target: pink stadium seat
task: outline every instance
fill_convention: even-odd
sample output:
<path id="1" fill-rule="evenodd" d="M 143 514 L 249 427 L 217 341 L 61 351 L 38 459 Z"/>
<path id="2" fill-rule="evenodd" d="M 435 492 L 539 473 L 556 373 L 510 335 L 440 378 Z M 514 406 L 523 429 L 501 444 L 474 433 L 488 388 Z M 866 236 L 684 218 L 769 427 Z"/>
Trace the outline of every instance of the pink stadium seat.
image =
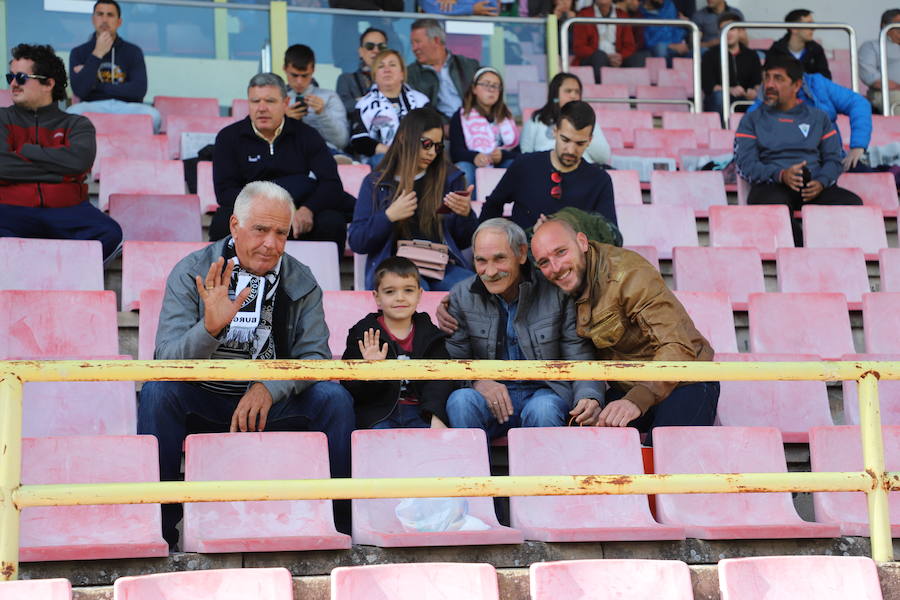
<path id="1" fill-rule="evenodd" d="M 351 436 L 352 476 L 358 478 L 459 476 L 488 476 L 490 472 L 485 434 L 481 429 L 387 429 L 383 430 L 355 430 Z M 389 547 L 477 545 L 521 543 L 524 537 L 520 531 L 499 525 L 495 513 L 492 499 L 487 497 L 468 497 L 468 517 L 474 517 L 486 525 L 488 529 L 433 532 L 405 530 L 395 514 L 399 499 L 374 499 L 352 500 L 353 543 Z"/>
<path id="2" fill-rule="evenodd" d="M 285 248 L 285 252 L 310 268 L 315 279 L 322 290 L 340 290 L 340 268 L 337 247 L 334 242 L 320 241 L 287 241 Z"/>
<path id="3" fill-rule="evenodd" d="M 819 538 L 839 536 L 839 526 L 807 522 L 799 518 L 789 493 L 718 493 L 714 494 L 661 494 L 656 496 L 658 518 L 662 523 L 684 526 L 688 537 L 704 539 Z M 655 473 L 782 473 L 787 471 L 781 432 L 774 428 L 762 427 L 661 427 L 653 430 Z"/>
<path id="4" fill-rule="evenodd" d="M 530 590 L 532 600 L 540 600 L 624 598 L 639 600 L 651 599 L 660 600 L 694 600 L 690 570 L 685 562 L 670 560 L 596 559 L 533 563 L 530 568 Z"/>
<path id="5" fill-rule="evenodd" d="M 189 97 L 155 96 L 153 102 L 153 106 L 160 112 L 162 119 L 162 128 L 165 132 L 168 117 L 173 114 L 218 117 L 220 113 L 218 101 L 216 98 L 195 98 Z"/>
<path id="6" fill-rule="evenodd" d="M 174 572 L 131 577 L 122 577 L 115 580 L 113 600 L 250 600 L 293 600 L 293 594 L 291 574 L 286 568 L 244 568 Z"/>
<path id="7" fill-rule="evenodd" d="M 230 117 L 191 115 L 193 114 L 172 114 L 167 117 L 166 133 L 168 138 L 168 154 L 166 158 L 180 159 L 182 133 L 203 133 L 216 134 L 223 128 L 236 121 Z"/>
<path id="8" fill-rule="evenodd" d="M 775 251 L 778 247 L 794 247 L 793 239 L 788 208 L 783 205 L 758 205 L 756 206 L 712 206 L 709 210 L 709 238 L 711 247 L 753 247 L 758 249 L 763 260 L 773 260 Z"/>
<path id="9" fill-rule="evenodd" d="M 359 195 L 359 191 L 362 183 L 365 178 L 371 171 L 371 166 L 363 164 L 351 164 L 347 165 L 338 165 L 338 173 L 344 190 L 355 198 Z"/>
<path id="10" fill-rule="evenodd" d="M 870 292 L 870 288 L 865 259 L 862 251 L 858 248 L 779 248 L 776 252 L 776 267 L 779 291 L 812 293 L 819 292 L 832 292 L 845 294 L 850 310 L 861 310 L 862 294 Z"/>
<path id="11" fill-rule="evenodd" d="M 666 111 L 662 113 L 662 129 L 689 129 L 704 128 L 712 130 L 721 130 L 721 116 L 717 113 L 713 112 L 689 113 Z"/>
<path id="12" fill-rule="evenodd" d="M 727 200 L 722 171 L 694 171 L 690 172 L 676 171 L 653 171 L 650 178 L 651 190 L 651 203 L 655 205 L 685 205 L 691 207 L 697 217 L 706 217 L 710 206 L 716 205 L 727 206 Z"/>
<path id="13" fill-rule="evenodd" d="M 145 290 L 163 290 L 170 272 L 177 262 L 189 254 L 206 246 L 207 242 L 155 242 L 127 241 L 123 244 L 122 263 L 122 311 L 138 310 L 140 306 L 140 295 Z"/>
<path id="14" fill-rule="evenodd" d="M 490 167 L 486 168 L 480 167 L 476 169 L 475 179 L 476 195 L 475 201 L 481 203 L 479 206 L 483 205 L 484 202 L 491 193 L 502 178 L 506 171 L 505 168 Z"/>
<path id="15" fill-rule="evenodd" d="M 809 434 L 811 471 L 816 472 L 838 472 L 861 471 L 864 467 L 860 430 L 858 426 L 824 426 L 811 429 Z M 864 492 L 814 492 L 813 499 L 816 521 L 825 523 L 840 524 L 842 535 L 869 537 L 867 502 Z M 882 426 L 885 462 L 885 468 L 889 471 L 896 471 L 900 466 L 900 426 Z M 893 492 L 889 495 L 892 537 L 900 537 L 900 494 Z"/>
<path id="16" fill-rule="evenodd" d="M 843 145 L 845 148 L 849 147 L 849 143 L 851 135 L 851 127 L 848 115 L 838 114 L 837 117 L 836 122 L 842 141 Z"/>
<path id="17" fill-rule="evenodd" d="M 603 84 L 583 83 L 582 98 L 584 101 L 588 102 L 596 109 L 623 110 L 629 110 L 630 106 L 629 102 L 604 102 L 590 101 L 593 99 L 614 99 L 627 100 L 629 97 L 628 86 L 619 84 Z"/>
<path id="18" fill-rule="evenodd" d="M 800 354 L 807 353 L 818 354 L 826 360 L 835 360 L 845 354 L 854 353 L 854 348 L 846 299 L 843 294 L 829 293 L 762 293 L 749 295 L 749 331 L 750 351 L 756 353 L 789 353 Z"/>
<path id="19" fill-rule="evenodd" d="M 168 556 L 168 546 L 161 536 L 160 504 L 137 504 L 133 505 L 109 505 L 24 508 L 21 515 L 20 560 L 25 562 L 150 557 Z M 22 457 L 22 483 L 26 485 L 46 484 L 150 482 L 159 481 L 157 441 L 154 436 L 67 436 L 67 437 L 23 438 Z"/>
<path id="20" fill-rule="evenodd" d="M 694 130 L 637 129 L 634 131 L 635 137 L 635 148 L 643 149 L 648 148 L 656 148 L 665 149 L 671 152 L 676 152 L 681 149 L 689 149 L 696 148 L 696 142 Z"/>
<path id="21" fill-rule="evenodd" d="M 879 401 L 882 424 L 895 426 L 900 425 L 900 381 L 883 379 L 878 382 Z M 856 381 L 842 381 L 842 387 L 844 423 L 848 425 L 858 425 L 860 421 L 860 416 L 858 398 L 858 385 Z M 900 355 L 894 354 L 855 354 L 842 356 L 842 360 L 856 361 L 860 360 L 883 361 L 900 361 Z"/>
<path id="22" fill-rule="evenodd" d="M 651 112 L 646 110 L 632 110 L 626 111 L 610 110 L 608 107 L 598 108 L 595 104 L 594 109 L 598 125 L 602 128 L 616 128 L 621 130 L 626 145 L 634 145 L 634 131 L 637 129 L 648 129 L 653 128 L 653 116 Z"/>
<path id="23" fill-rule="evenodd" d="M 657 87 L 677 87 L 684 91 L 682 97 L 687 98 L 693 96 L 693 74 L 689 64 L 687 68 L 677 68 L 667 69 L 659 73 Z M 664 123 L 663 128 L 667 127 Z"/>
<path id="24" fill-rule="evenodd" d="M 104 159 L 103 167 L 106 173 L 100 182 L 99 201 L 99 208 L 105 211 L 108 207 L 109 195 L 116 193 L 143 194 L 183 194 L 185 190 L 183 163 L 177 160 L 136 160 L 125 158 L 112 157 Z"/>
<path id="25" fill-rule="evenodd" d="M 612 180 L 614 192 L 614 197 L 616 206 L 623 204 L 639 205 L 643 204 L 640 180 L 638 172 L 633 170 L 608 170 L 607 173 Z"/>
<path id="26" fill-rule="evenodd" d="M 473 600 L 499 600 L 497 575 L 493 566 L 488 564 L 460 563 L 415 563 L 411 564 L 392 564 L 335 568 L 331 574 L 331 600 L 371 600 L 375 599 L 408 600 L 418 600 L 422 598 L 449 598 Z"/>
<path id="27" fill-rule="evenodd" d="M 197 166 L 197 193 L 200 199 L 200 207 L 202 213 L 214 213 L 218 207 L 214 188 L 212 162 L 208 161 L 198 161 Z"/>
<path id="28" fill-rule="evenodd" d="M 191 503 L 184 506 L 184 532 L 183 547 L 186 552 L 217 553 L 350 549 L 350 537 L 335 531 L 331 500 Z M 319 432 L 250 432 L 189 435 L 185 443 L 185 481 L 236 480 L 326 479 L 330 477 L 326 435 Z"/>
<path id="29" fill-rule="evenodd" d="M 71 585 L 68 579 L 42 579 L 0 582 L 0 599 L 5 600 L 68 600 L 72 599 Z"/>
<path id="30" fill-rule="evenodd" d="M 12 106 L 13 104 L 10 90 L 6 89 L 4 90 L 0 90 L 0 108 Z"/>
<path id="31" fill-rule="evenodd" d="M 195 242 L 202 240 L 202 228 L 199 207 L 199 197 L 194 194 L 168 195 L 112 194 L 109 199 L 109 215 L 122 226 L 124 240 L 143 241 Z"/>
<path id="32" fill-rule="evenodd" d="M 96 136 L 97 148 L 96 155 L 92 170 L 92 176 L 96 180 L 102 177 L 101 166 L 110 158 L 117 158 L 139 160 L 164 160 L 169 158 L 167 149 L 168 139 L 166 135 L 150 136 L 144 139 L 136 140 L 134 135 L 126 134 L 99 134 Z"/>
<path id="33" fill-rule="evenodd" d="M 111 291 L 30 291 L 9 290 L 0 292 L 0 360 L 27 359 L 71 359 L 94 358 L 114 359 L 118 357 L 118 332 L 116 316 L 115 293 Z"/>
<path id="34" fill-rule="evenodd" d="M 519 104 L 520 108 L 540 108 L 547 102 L 547 84 L 542 82 L 534 81 L 521 81 L 518 88 Z"/>
<path id="35" fill-rule="evenodd" d="M 883 217 L 881 208 L 872 206 L 820 206 L 807 204 L 803 206 L 801 213 L 804 242 L 805 246 L 815 248 L 846 248 L 859 247 L 865 254 L 867 260 L 876 260 L 879 250 L 888 246 Z"/>
<path id="36" fill-rule="evenodd" d="M 29 437 L 84 435 L 134 435 L 136 431 L 136 402 L 134 381 L 117 381 L 113 382 L 25 382 L 24 387 L 23 420 L 23 435 Z"/>
<path id="37" fill-rule="evenodd" d="M 635 97 L 638 85 L 651 85 L 649 69 L 643 68 L 631 68 L 601 67 L 601 83 L 606 84 L 615 84 L 624 85 L 628 86 L 629 96 Z"/>
<path id="38" fill-rule="evenodd" d="M 691 58 L 675 57 L 672 61 L 672 70 L 679 72 L 683 72 L 692 73 L 692 67 L 693 63 Z"/>
<path id="39" fill-rule="evenodd" d="M 659 73 L 667 68 L 666 63 L 666 59 L 662 57 L 648 57 L 645 62 L 645 66 L 650 73 L 651 85 L 657 85 L 659 80 Z"/>
<path id="40" fill-rule="evenodd" d="M 709 129 L 709 148 L 714 149 L 733 149 L 734 145 L 734 131 L 727 129 Z"/>
<path id="41" fill-rule="evenodd" d="M 661 259 L 671 259 L 673 246 L 699 246 L 693 210 L 687 206 L 617 205 L 618 224 L 626 245 L 651 245 L 656 247 Z"/>
<path id="42" fill-rule="evenodd" d="M 504 83 L 507 94 L 518 92 L 520 82 L 525 81 L 540 81 L 539 69 L 536 65 L 530 64 L 522 65 L 506 65 L 505 72 Z"/>
<path id="43" fill-rule="evenodd" d="M 659 271 L 659 259 L 657 250 L 655 246 L 635 246 L 625 245 L 624 248 L 635 252 L 644 258 Z"/>
<path id="44" fill-rule="evenodd" d="M 596 85 L 593 67 L 589 66 L 580 66 L 570 65 L 567 70 L 567 72 L 577 76 L 581 82 L 583 86 L 590 84 Z"/>
<path id="45" fill-rule="evenodd" d="M 900 292 L 900 249 L 890 248 L 883 248 L 879 252 L 880 291 L 889 292 Z"/>
<path id="46" fill-rule="evenodd" d="M 687 91 L 681 86 L 671 86 L 673 85 L 659 86 L 642 85 L 637 87 L 636 96 L 639 99 L 650 100 L 648 99 L 682 100 L 687 98 Z M 664 111 L 683 112 L 688 112 L 691 108 L 686 104 L 654 103 L 649 102 L 640 102 L 636 104 L 640 109 L 649 111 L 655 116 L 660 116 Z M 703 139 L 708 139 L 708 135 Z"/>
<path id="47" fill-rule="evenodd" d="M 155 340 L 164 293 L 163 289 L 153 290 L 148 289 L 140 292 L 139 331 L 139 360 L 154 360 Z"/>
<path id="48" fill-rule="evenodd" d="M 882 600 L 882 595 L 876 565 L 870 558 L 842 556 L 783 556 L 779 557 L 759 557 L 721 560 L 718 565 L 721 600 L 790 600 L 802 598 L 814 598 L 818 600 L 843 600 L 851 597 L 855 600 Z"/>
<path id="49" fill-rule="evenodd" d="M 94 126 L 97 135 L 127 135 L 133 138 L 140 138 L 141 142 L 154 135 L 152 116 L 144 114 L 111 114 L 86 112 L 83 116 L 87 117 Z"/>
<path id="50" fill-rule="evenodd" d="M 708 340 L 716 352 L 734 353 L 738 352 L 731 302 L 727 294 L 719 292 L 700 292 L 676 291 L 675 294 L 690 316 L 699 332 Z"/>
<path id="51" fill-rule="evenodd" d="M 651 515 L 646 495 L 586 495 L 582 496 L 515 496 L 510 498 L 511 526 L 523 532 L 525 539 L 552 542 L 627 541 L 684 539 L 684 531 L 677 527 L 665 527 L 656 522 Z M 581 428 L 550 427 L 546 428 L 513 428 L 508 433 L 509 471 L 510 476 L 578 475 L 586 473 L 585 456 L 591 456 L 589 473 L 601 475 L 627 475 L 644 473 L 638 431 L 633 428 Z M 610 448 L 617 448 L 615 453 L 606 452 Z"/>
<path id="52" fill-rule="evenodd" d="M 729 117 L 729 129 L 736 130 L 738 127 L 745 114 L 746 113 L 732 113 Z"/>
<path id="53" fill-rule="evenodd" d="M 237 98 L 232 101 L 230 113 L 233 120 L 235 121 L 243 119 L 249 115 L 249 101 L 245 98 Z"/>
<path id="54" fill-rule="evenodd" d="M 736 177 L 736 182 L 737 204 L 741 206 L 747 205 L 747 200 L 752 185 L 746 180 L 739 176 Z"/>
<path id="55" fill-rule="evenodd" d="M 863 314 L 865 345 L 866 353 L 900 353 L 900 293 L 896 292 L 864 293 L 862 306 Z"/>
<path id="56" fill-rule="evenodd" d="M 733 310 L 747 311 L 749 293 L 766 292 L 761 258 L 758 249 L 752 248 L 675 247 L 673 251 L 673 265 L 672 269 L 675 289 L 682 291 L 721 292 L 726 294 L 731 298 Z"/>
<path id="57" fill-rule="evenodd" d="M 85 291 L 102 290 L 104 284 L 102 250 L 100 242 L 93 240 L 61 240 L 14 238 L 0 238 L 0 289 L 39 290 L 81 290 Z"/>
<path id="58" fill-rule="evenodd" d="M 855 193 L 863 200 L 864 205 L 878 207 L 882 209 L 884 216 L 892 217 L 897 215 L 898 209 L 898 198 L 896 182 L 893 174 L 889 172 L 880 172 L 876 173 L 843 173 L 838 180 L 838 185 Z"/>
<path id="59" fill-rule="evenodd" d="M 610 147 L 614 151 L 618 149 L 623 149 L 625 145 L 623 134 L 621 130 L 613 128 L 602 129 L 602 133 Z"/>

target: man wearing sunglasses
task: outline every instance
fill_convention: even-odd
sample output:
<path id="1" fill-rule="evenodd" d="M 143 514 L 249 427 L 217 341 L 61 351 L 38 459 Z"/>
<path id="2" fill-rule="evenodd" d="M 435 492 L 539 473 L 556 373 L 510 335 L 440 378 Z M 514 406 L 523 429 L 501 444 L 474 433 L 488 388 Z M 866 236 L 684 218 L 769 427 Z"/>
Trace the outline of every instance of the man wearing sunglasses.
<path id="1" fill-rule="evenodd" d="M 50 46 L 21 44 L 13 48 L 9 71 L 6 76 L 14 106 L 0 109 L 0 237 L 100 240 L 102 244 L 104 257 L 108 259 L 114 255 L 122 240 L 122 230 L 116 222 L 90 204 L 86 181 L 96 154 L 95 130 L 88 119 L 61 111 L 57 103 L 66 97 L 67 78 L 64 65 Z"/>
<path id="2" fill-rule="evenodd" d="M 358 69 L 351 73 L 342 73 L 337 80 L 336 90 L 344 104 L 348 117 L 354 113 L 358 100 L 368 92 L 373 83 L 371 68 L 375 58 L 381 51 L 388 49 L 387 34 L 379 29 L 371 27 L 361 33 L 358 52 L 360 60 Z"/>
<path id="3" fill-rule="evenodd" d="M 148 114 L 153 120 L 154 131 L 159 132 L 161 118 L 159 112 L 151 106 L 142 103 L 147 90 L 147 76 L 143 53 L 139 47 L 122 39 L 117 33 L 122 24 L 120 5 L 114 0 L 98 0 L 93 7 L 92 22 L 95 32 L 87 42 L 72 49 L 70 56 L 70 75 L 73 93 L 82 101 L 69 107 L 68 112 L 75 114 L 83 114 L 87 112 L 121 114 Z"/>

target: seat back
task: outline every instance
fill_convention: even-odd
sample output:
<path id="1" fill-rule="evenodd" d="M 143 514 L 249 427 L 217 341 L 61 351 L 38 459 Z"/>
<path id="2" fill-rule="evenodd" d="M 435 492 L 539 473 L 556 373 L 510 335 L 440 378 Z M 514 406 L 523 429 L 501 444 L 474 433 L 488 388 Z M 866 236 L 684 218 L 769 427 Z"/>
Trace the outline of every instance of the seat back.
<path id="1" fill-rule="evenodd" d="M 710 343 L 716 352 L 734 353 L 738 352 L 731 302 L 727 294 L 719 292 L 702 292 L 676 291 L 675 295 L 682 304 L 698 330 Z"/>
<path id="2" fill-rule="evenodd" d="M 23 436 L 30 437 L 84 435 L 136 435 L 136 402 L 134 381 L 116 381 L 112 382 L 25 382 L 24 387 L 23 420 Z"/>
<path id="3" fill-rule="evenodd" d="M 624 248 L 632 251 L 638 254 L 659 271 L 659 259 L 657 250 L 655 246 L 637 246 L 625 245 Z"/>
<path id="4" fill-rule="evenodd" d="M 156 290 L 147 289 L 140 292 L 139 331 L 139 360 L 154 360 L 155 340 L 164 293 L 162 289 Z"/>
<path id="5" fill-rule="evenodd" d="M 285 253 L 291 256 L 310 268 L 317 283 L 322 290 L 341 290 L 339 256 L 337 246 L 333 241 L 288 241 L 285 246 Z"/>
<path id="6" fill-rule="evenodd" d="M 506 172 L 506 168 L 484 168 L 480 167 L 476 169 L 475 176 L 476 196 L 475 201 L 483 203 L 493 191 Z"/>
<path id="7" fill-rule="evenodd" d="M 709 149 L 733 149 L 734 145 L 734 131 L 729 129 L 709 129 Z M 681 115 L 685 113 L 677 113 Z"/>
<path id="8" fill-rule="evenodd" d="M 215 192 L 213 177 L 212 161 L 198 161 L 197 166 L 197 194 L 200 199 L 200 207 L 202 213 L 212 213 L 216 211 L 218 207 Z"/>
<path id="9" fill-rule="evenodd" d="M 293 594 L 291 574 L 286 568 L 243 568 L 212 570 L 203 570 L 153 574 L 133 577 L 122 577 L 115 580 L 113 600 L 246 600 L 252 598 L 256 600 L 293 600 Z"/>
<path id="10" fill-rule="evenodd" d="M 488 564 L 456 563 L 415 563 L 411 564 L 392 564 L 335 568 L 331 574 L 331 600 L 370 600 L 374 598 L 382 598 L 394 600 L 418 600 L 422 598 L 464 598 L 472 600 L 499 600 L 497 576 L 494 567 Z"/>
<path id="11" fill-rule="evenodd" d="M 82 115 L 89 119 L 94 127 L 97 135 L 126 135 L 132 138 L 139 138 L 143 141 L 154 135 L 152 117 L 148 114 L 119 114 L 86 112 Z"/>
<path id="12" fill-rule="evenodd" d="M 900 353 L 900 293 L 896 292 L 864 293 L 862 302 L 865 347 L 867 353 Z"/>
<path id="13" fill-rule="evenodd" d="M 122 261 L 122 311 L 139 310 L 141 293 L 145 290 L 163 290 L 172 268 L 187 255 L 206 246 L 207 242 L 156 242 L 128 241 L 123 244 Z"/>
<path id="14" fill-rule="evenodd" d="M 169 158 L 168 151 L 168 139 L 166 135 L 148 136 L 144 138 L 137 138 L 133 135 L 125 134 L 96 134 L 96 140 L 97 148 L 92 173 L 95 180 L 102 177 L 102 165 L 110 158 L 116 157 L 125 159 L 140 160 L 165 160 Z"/>
<path id="15" fill-rule="evenodd" d="M 249 115 L 249 101 L 245 98 L 237 98 L 232 100 L 230 113 L 233 120 L 236 121 L 243 119 Z"/>
<path id="16" fill-rule="evenodd" d="M 99 201 L 99 208 L 104 211 L 108 209 L 109 196 L 114 193 L 137 194 L 182 194 L 185 190 L 183 163 L 177 160 L 140 160 L 117 157 L 103 158 L 104 175 L 100 182 Z"/>
<path id="17" fill-rule="evenodd" d="M 717 205 L 726 206 L 727 202 L 724 179 L 721 171 L 653 171 L 651 175 L 651 203 L 657 205 L 669 204 L 691 206 L 697 216 L 706 216 L 710 206 Z"/>
<path id="18" fill-rule="evenodd" d="M 601 82 L 604 84 L 617 84 L 627 86 L 629 96 L 634 97 L 637 91 L 637 86 L 644 85 L 649 86 L 651 83 L 649 70 L 645 68 L 634 68 L 624 69 L 613 67 L 601 67 Z"/>
<path id="19" fill-rule="evenodd" d="M 596 559 L 552 562 L 535 562 L 529 567 L 531 600 L 625 598 L 636 600 L 694 600 L 690 570 L 685 562 L 671 560 Z"/>
<path id="20" fill-rule="evenodd" d="M 863 250 L 867 258 L 876 259 L 879 250 L 888 246 L 882 211 L 880 207 L 872 206 L 824 206 L 805 204 L 801 210 L 804 241 L 805 247 L 818 248 L 850 248 L 857 247 Z"/>
<path id="21" fill-rule="evenodd" d="M 640 149 L 657 148 L 676 153 L 682 149 L 692 149 L 697 147 L 696 136 L 695 131 L 690 129 L 678 130 L 648 129 L 636 129 L 634 132 L 635 135 L 634 146 Z"/>
<path id="22" fill-rule="evenodd" d="M 736 310 L 746 310 L 749 294 L 765 292 L 765 281 L 759 251 L 755 248 L 676 247 L 673 251 L 673 262 L 672 269 L 675 290 L 683 291 L 706 292 L 721 292 L 728 295 Z"/>
<path id="23" fill-rule="evenodd" d="M 878 172 L 874 173 L 843 173 L 838 180 L 838 185 L 858 195 L 863 201 L 864 205 L 878 207 L 887 213 L 895 214 L 899 208 L 897 187 L 893 173 L 887 172 Z"/>
<path id="24" fill-rule="evenodd" d="M 620 84 L 596 84 L 583 82 L 582 97 L 583 100 L 590 103 L 593 107 L 614 110 L 629 110 L 629 103 L 625 102 L 618 103 L 600 102 L 590 102 L 590 99 L 596 98 L 628 100 L 629 96 L 628 86 Z"/>
<path id="25" fill-rule="evenodd" d="M 616 208 L 618 225 L 625 242 L 630 245 L 651 245 L 657 247 L 660 259 L 671 259 L 673 246 L 699 246 L 694 211 L 688 206 L 618 205 Z"/>
<path id="26" fill-rule="evenodd" d="M 662 112 L 662 129 L 698 129 L 721 130 L 721 114 L 713 112 L 691 113 L 669 111 Z"/>
<path id="27" fill-rule="evenodd" d="M 753 247 L 759 251 L 763 260 L 772 260 L 777 247 L 794 247 L 793 237 L 788 209 L 782 205 L 758 205 L 754 206 L 712 206 L 709 210 L 709 231 L 710 247 Z"/>
<path id="28" fill-rule="evenodd" d="M 633 170 L 608 170 L 607 173 L 610 177 L 613 183 L 614 197 L 616 206 L 623 204 L 628 204 L 639 205 L 643 204 L 639 175 L 637 171 Z"/>
<path id="29" fill-rule="evenodd" d="M 776 252 L 776 267 L 779 290 L 783 292 L 803 292 L 807 293 L 824 292 L 840 293 L 845 295 L 853 310 L 858 310 L 864 294 L 870 291 L 867 269 L 864 254 L 859 248 L 779 248 Z"/>
<path id="30" fill-rule="evenodd" d="M 344 191 L 348 193 L 355 198 L 358 197 L 361 185 L 366 176 L 371 172 L 371 167 L 366 164 L 342 164 L 337 166 L 338 172 Z"/>
<path id="31" fill-rule="evenodd" d="M 18 238 L 0 238 L 0 290 L 66 290 L 101 291 L 104 285 L 102 247 L 100 242 L 95 240 L 61 240 Z"/>
<path id="32" fill-rule="evenodd" d="M 165 195 L 147 194 L 112 194 L 109 199 L 109 214 L 122 227 L 124 240 L 140 241 L 199 242 L 202 238 L 202 229 L 199 197 L 195 194 Z"/>
<path id="33" fill-rule="evenodd" d="M 870 558 L 842 556 L 780 556 L 776 557 L 759 557 L 721 560 L 718 564 L 719 584 L 722 600 L 757 600 L 763 596 L 768 600 L 786 600 L 798 598 L 815 598 L 819 600 L 841 600 L 852 597 L 856 600 L 882 600 L 882 594 L 876 565 Z"/>
<path id="34" fill-rule="evenodd" d="M 71 585 L 68 579 L 61 578 L 59 579 L 43 579 L 0 582 L 0 599 L 5 600 L 68 600 L 72 599 Z"/>
<path id="35" fill-rule="evenodd" d="M 177 159 L 181 157 L 182 133 L 193 133 L 216 134 L 225 127 L 236 121 L 232 117 L 208 116 L 175 113 L 167 116 L 166 132 L 168 137 L 167 158 Z"/>
<path id="36" fill-rule="evenodd" d="M 596 117 L 596 122 L 602 129 L 609 128 L 615 128 L 621 130 L 624 141 L 626 145 L 634 144 L 635 138 L 634 133 L 636 129 L 648 129 L 653 128 L 653 115 L 650 111 L 644 110 L 630 110 L 626 111 L 612 110 L 605 106 L 601 107 L 594 105 L 594 110 Z"/>
<path id="37" fill-rule="evenodd" d="M 164 96 L 154 96 L 153 105 L 159 112 L 162 118 L 162 130 L 166 131 L 168 117 L 175 114 L 214 117 L 219 117 L 219 107 L 218 100 L 214 98 L 182 97 Z"/>
<path id="38" fill-rule="evenodd" d="M 880 291 L 885 292 L 900 292 L 900 249 L 886 249 L 879 250 Z"/>
<path id="39" fill-rule="evenodd" d="M 762 293 L 749 295 L 749 328 L 751 353 L 808 353 L 817 354 L 825 359 L 839 359 L 842 355 L 853 353 L 854 348 L 846 299 L 843 294 L 827 293 Z"/>

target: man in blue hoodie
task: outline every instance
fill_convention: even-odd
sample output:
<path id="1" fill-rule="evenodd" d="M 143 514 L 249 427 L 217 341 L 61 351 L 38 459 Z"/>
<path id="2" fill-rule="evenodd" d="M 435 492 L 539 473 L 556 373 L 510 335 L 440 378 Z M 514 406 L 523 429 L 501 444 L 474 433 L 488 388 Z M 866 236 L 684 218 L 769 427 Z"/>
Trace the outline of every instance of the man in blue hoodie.
<path id="1" fill-rule="evenodd" d="M 644 40 L 647 48 L 653 57 L 666 57 L 667 67 L 672 68 L 672 57 L 688 57 L 691 53 L 687 40 L 688 29 L 674 26 L 645 26 L 644 31 Z M 646 0 L 642 10 L 642 17 L 650 19 L 679 19 L 679 14 L 673 0 Z"/>
<path id="2" fill-rule="evenodd" d="M 120 5 L 114 0 L 98 0 L 93 7 L 92 22 L 95 32 L 87 42 L 72 49 L 70 56 L 70 79 L 73 93 L 82 101 L 69 107 L 66 112 L 77 114 L 89 112 L 123 114 L 149 114 L 153 120 L 154 131 L 158 133 L 160 126 L 160 115 L 156 109 L 142 103 L 147 90 L 147 76 L 143 53 L 139 47 L 122 39 L 117 33 L 122 24 Z"/>

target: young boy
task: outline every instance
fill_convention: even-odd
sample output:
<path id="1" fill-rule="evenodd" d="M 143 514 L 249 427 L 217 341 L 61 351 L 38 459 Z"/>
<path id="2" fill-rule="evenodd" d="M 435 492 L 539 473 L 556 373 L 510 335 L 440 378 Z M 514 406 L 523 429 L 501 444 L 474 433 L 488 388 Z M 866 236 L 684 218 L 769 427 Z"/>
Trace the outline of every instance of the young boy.
<path id="1" fill-rule="evenodd" d="M 368 315 L 350 329 L 343 358 L 373 360 L 396 359 L 450 359 L 444 343 L 445 335 L 432 322 L 428 314 L 415 312 L 422 293 L 417 268 L 409 259 L 389 256 L 376 267 L 373 296 L 380 311 Z M 453 381 L 355 381 L 342 382 L 353 396 L 358 427 L 375 429 L 421 427 L 446 428 L 448 421 L 445 408 L 448 396 L 456 387 Z"/>

